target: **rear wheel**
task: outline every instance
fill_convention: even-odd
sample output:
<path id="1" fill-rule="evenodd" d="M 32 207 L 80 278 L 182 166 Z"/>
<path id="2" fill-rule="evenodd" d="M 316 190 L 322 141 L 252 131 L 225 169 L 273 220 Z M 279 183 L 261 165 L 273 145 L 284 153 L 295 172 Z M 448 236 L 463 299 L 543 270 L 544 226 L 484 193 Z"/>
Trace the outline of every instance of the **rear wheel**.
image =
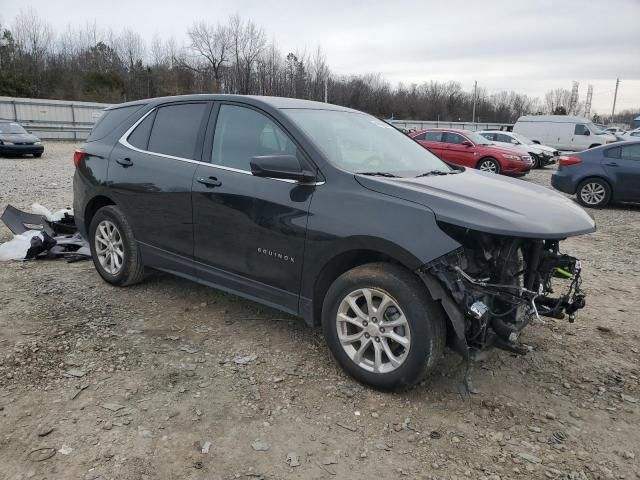
<path id="1" fill-rule="evenodd" d="M 397 265 L 382 263 L 376 263 L 357 267 L 341 275 L 332 285 L 327 293 L 323 304 L 322 319 L 324 336 L 330 349 L 340 365 L 358 381 L 380 389 L 392 389 L 408 387 L 418 382 L 431 370 L 442 355 L 445 341 L 445 320 L 443 311 L 428 294 L 425 287 L 414 275 Z"/>
<path id="2" fill-rule="evenodd" d="M 106 206 L 99 209 L 91 220 L 89 231 L 89 240 L 93 261 L 97 271 L 105 281 L 117 286 L 126 286 L 140 282 L 144 277 L 144 268 L 138 246 L 129 223 L 118 207 L 114 206 Z"/>
<path id="3" fill-rule="evenodd" d="M 495 159 L 491 158 L 485 158 L 480 160 L 477 167 L 479 170 L 484 171 L 490 173 L 496 173 L 496 174 L 500 173 L 500 165 Z"/>
<path id="4" fill-rule="evenodd" d="M 611 198 L 611 189 L 607 182 L 603 180 L 595 178 L 587 179 L 580 183 L 577 189 L 577 201 L 584 206 L 594 208 L 601 208 L 608 204 Z"/>

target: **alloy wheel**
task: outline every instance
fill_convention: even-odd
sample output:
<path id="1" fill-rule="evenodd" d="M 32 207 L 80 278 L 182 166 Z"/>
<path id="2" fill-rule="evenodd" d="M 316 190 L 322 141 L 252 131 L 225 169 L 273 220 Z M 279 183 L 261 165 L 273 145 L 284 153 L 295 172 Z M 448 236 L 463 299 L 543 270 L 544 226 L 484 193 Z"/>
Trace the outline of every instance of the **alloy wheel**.
<path id="1" fill-rule="evenodd" d="M 388 294 L 382 290 L 371 288 L 362 288 L 349 293 L 340 303 L 336 318 L 336 326 L 339 340 L 342 347 L 351 360 L 364 370 L 376 373 L 387 373 L 395 370 L 402 365 L 406 358 L 411 345 L 411 333 L 408 321 L 397 302 Z"/>
<path id="2" fill-rule="evenodd" d="M 112 275 L 117 275 L 122 268 L 124 260 L 124 249 L 122 235 L 114 223 L 108 220 L 103 220 L 98 225 L 95 232 L 95 249 L 98 260 L 102 268 L 108 273 Z"/>
<path id="3" fill-rule="evenodd" d="M 580 195 L 585 204 L 592 205 L 597 205 L 603 202 L 606 195 L 606 191 L 604 187 L 598 183 L 594 182 L 585 184 L 580 191 Z"/>
<path id="4" fill-rule="evenodd" d="M 480 170 L 483 171 L 491 173 L 497 173 L 497 167 L 496 163 L 490 160 L 484 160 L 480 165 Z"/>

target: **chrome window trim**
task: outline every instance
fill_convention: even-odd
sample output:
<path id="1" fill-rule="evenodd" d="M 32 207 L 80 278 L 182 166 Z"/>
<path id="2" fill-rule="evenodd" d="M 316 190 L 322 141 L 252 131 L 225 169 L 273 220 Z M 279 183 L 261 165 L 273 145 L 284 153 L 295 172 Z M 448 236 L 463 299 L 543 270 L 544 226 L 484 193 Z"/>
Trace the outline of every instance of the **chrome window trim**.
<path id="1" fill-rule="evenodd" d="M 133 124 L 120 138 L 117 142 L 125 147 L 135 151 L 141 153 L 159 156 L 165 158 L 201 165 L 223 170 L 230 171 L 242 174 L 254 176 L 251 171 L 233 168 L 214 164 L 210 162 L 206 162 L 155 152 L 140 149 L 132 145 L 128 142 L 128 138 L 138 125 L 146 118 L 160 107 L 154 107 Z M 255 177 L 258 178 L 268 178 L 277 181 L 296 184 L 303 186 L 316 186 L 323 185 L 325 181 L 311 182 L 300 182 L 290 179 L 281 179 L 270 177 Z"/>

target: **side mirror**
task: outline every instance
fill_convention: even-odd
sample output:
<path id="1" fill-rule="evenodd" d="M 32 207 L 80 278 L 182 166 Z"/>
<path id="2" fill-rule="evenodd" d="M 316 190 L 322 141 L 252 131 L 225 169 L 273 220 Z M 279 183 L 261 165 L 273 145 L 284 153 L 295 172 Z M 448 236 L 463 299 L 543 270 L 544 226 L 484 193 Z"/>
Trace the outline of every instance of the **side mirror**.
<path id="1" fill-rule="evenodd" d="M 294 155 L 278 154 L 272 155 L 256 156 L 250 161 L 251 171 L 254 176 L 293 180 L 300 182 L 310 182 L 315 180 L 316 176 L 313 172 L 304 170 L 299 160 Z"/>
<path id="2" fill-rule="evenodd" d="M 467 147 L 471 147 L 474 145 L 469 141 L 464 141 L 460 144 Z"/>
<path id="3" fill-rule="evenodd" d="M 515 145 L 519 145 L 519 141 L 515 139 L 511 139 L 510 143 Z"/>
<path id="4" fill-rule="evenodd" d="M 588 130 L 586 130 L 584 134 L 584 135 L 588 136 L 590 135 L 590 131 Z"/>

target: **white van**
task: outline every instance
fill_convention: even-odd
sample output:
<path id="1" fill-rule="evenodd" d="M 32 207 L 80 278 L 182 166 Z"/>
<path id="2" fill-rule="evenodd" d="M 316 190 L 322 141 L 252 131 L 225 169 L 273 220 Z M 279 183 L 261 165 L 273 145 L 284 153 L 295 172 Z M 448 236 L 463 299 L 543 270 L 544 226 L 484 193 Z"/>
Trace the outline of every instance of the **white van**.
<path id="1" fill-rule="evenodd" d="M 560 150 L 568 150 L 579 151 L 616 141 L 616 137 L 603 132 L 594 125 L 590 120 L 581 117 L 561 115 L 531 115 L 520 117 L 513 128 L 513 132 L 523 135 L 538 143 L 556 148 Z"/>

